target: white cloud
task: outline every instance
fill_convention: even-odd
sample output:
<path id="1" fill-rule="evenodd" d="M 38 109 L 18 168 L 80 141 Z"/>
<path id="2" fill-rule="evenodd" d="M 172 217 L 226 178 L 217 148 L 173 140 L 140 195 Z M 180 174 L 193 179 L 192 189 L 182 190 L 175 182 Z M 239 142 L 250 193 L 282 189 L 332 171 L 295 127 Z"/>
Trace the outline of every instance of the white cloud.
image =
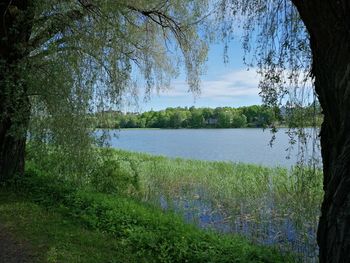
<path id="1" fill-rule="evenodd" d="M 244 70 L 236 70 L 221 76 L 219 78 L 211 80 L 203 80 L 201 83 L 201 91 L 200 98 L 231 98 L 241 96 L 257 96 L 259 92 L 258 87 L 259 77 L 255 71 L 253 70 L 248 71 Z M 188 84 L 184 81 L 175 81 L 172 85 L 172 89 L 163 91 L 160 92 L 160 96 L 176 97 L 180 97 L 192 95 L 188 91 Z"/>

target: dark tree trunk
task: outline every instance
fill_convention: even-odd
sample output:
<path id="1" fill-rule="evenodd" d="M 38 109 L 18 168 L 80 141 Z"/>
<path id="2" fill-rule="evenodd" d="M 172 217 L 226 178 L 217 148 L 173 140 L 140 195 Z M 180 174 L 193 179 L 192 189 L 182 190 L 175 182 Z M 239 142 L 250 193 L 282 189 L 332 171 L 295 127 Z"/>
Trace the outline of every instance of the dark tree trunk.
<path id="1" fill-rule="evenodd" d="M 296 5 L 309 33 L 313 59 L 313 66 L 312 70 L 315 80 L 315 87 L 323 110 L 324 120 L 321 129 L 321 148 L 323 161 L 324 183 L 325 196 L 323 201 L 318 231 L 318 242 L 320 250 L 320 262 L 350 262 L 350 0 L 331 0 L 327 1 L 319 0 L 292 0 Z"/>
<path id="2" fill-rule="evenodd" d="M 24 83 L 15 80 L 11 80 L 11 86 L 2 84 L 8 81 L 8 77 L 0 80 L 0 107 L 1 111 L 0 124 L 0 182 L 6 181 L 16 175 L 22 175 L 24 171 L 24 159 L 26 140 L 26 134 L 29 120 L 30 106 L 28 98 L 26 95 L 26 88 Z"/>
<path id="3" fill-rule="evenodd" d="M 30 106 L 27 94 L 27 87 L 22 74 L 23 60 L 27 54 L 27 44 L 31 33 L 32 9 L 31 11 L 29 0 L 7 0 L 0 2 L 0 100 L 0 182 L 5 181 L 17 174 L 22 174 L 24 170 L 24 160 L 26 137 L 30 113 Z"/>

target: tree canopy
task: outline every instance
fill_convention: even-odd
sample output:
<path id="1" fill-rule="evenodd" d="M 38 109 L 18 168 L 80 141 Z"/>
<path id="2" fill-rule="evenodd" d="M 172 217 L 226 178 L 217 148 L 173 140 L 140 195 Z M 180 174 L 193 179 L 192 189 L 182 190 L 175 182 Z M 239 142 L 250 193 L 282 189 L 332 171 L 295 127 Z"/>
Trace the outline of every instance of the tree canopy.
<path id="1" fill-rule="evenodd" d="M 91 135 L 89 120 L 87 114 L 112 105 L 117 106 L 136 99 L 137 86 L 146 86 L 146 97 L 154 89 L 163 89 L 169 86 L 171 78 L 178 74 L 182 64 L 185 68 L 189 89 L 194 93 L 199 92 L 199 79 L 206 56 L 209 38 L 198 29 L 205 23 L 203 17 L 208 8 L 208 1 L 92 1 L 86 0 L 62 1 L 27 0 L 25 1 L 5 1 L 0 6 L 3 17 L 1 35 L 1 75 L 0 82 L 1 88 L 2 130 L 1 136 L 5 141 L 8 134 L 13 134 L 13 142 L 23 141 L 29 127 L 31 141 L 36 141 L 37 147 L 45 147 L 47 141 L 68 153 L 68 160 L 90 156 L 89 149 L 96 138 Z M 7 155 L 8 149 L 2 149 L 3 154 Z"/>
<path id="2" fill-rule="evenodd" d="M 348 12 L 350 12 L 349 0 L 331 1 L 310 0 L 270 1 L 255 1 L 223 0 L 221 5 L 222 11 L 220 17 L 235 17 L 243 21 L 244 45 L 247 51 L 256 50 L 253 57 L 263 78 L 260 84 L 262 99 L 268 104 L 275 104 L 287 97 L 292 104 L 301 105 L 310 97 L 318 97 L 324 116 L 320 134 L 320 139 L 323 167 L 325 196 L 322 206 L 318 232 L 318 242 L 320 249 L 320 262 L 350 262 L 350 255 L 346 252 L 350 247 L 349 215 L 350 207 L 350 183 L 349 179 L 350 169 L 350 142 L 349 137 L 350 131 L 349 86 L 350 37 Z M 232 27 L 232 23 L 222 23 L 225 37 Z"/>
<path id="3" fill-rule="evenodd" d="M 280 125 L 286 116 L 282 117 L 278 108 L 273 108 L 260 105 L 235 108 L 231 107 L 203 108 L 197 108 L 193 107 L 187 108 L 168 108 L 158 111 L 149 111 L 141 113 L 137 113 L 131 112 L 127 113 L 123 113 L 119 111 L 110 111 L 100 112 L 93 115 L 96 123 L 96 127 L 101 128 L 189 128 L 233 128 L 256 127 L 266 128 L 275 125 Z M 302 115 L 307 109 L 300 110 Z"/>

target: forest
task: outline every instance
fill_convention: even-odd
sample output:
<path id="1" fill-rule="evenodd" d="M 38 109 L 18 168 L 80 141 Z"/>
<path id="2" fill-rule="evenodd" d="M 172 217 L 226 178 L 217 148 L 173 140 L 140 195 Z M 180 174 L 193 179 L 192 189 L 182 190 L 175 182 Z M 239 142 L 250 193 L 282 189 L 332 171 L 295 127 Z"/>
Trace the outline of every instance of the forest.
<path id="1" fill-rule="evenodd" d="M 120 111 L 105 111 L 94 114 L 93 116 L 96 128 L 112 128 L 116 129 L 123 128 L 173 128 L 171 129 L 185 128 L 265 128 L 277 126 L 287 126 L 294 127 L 302 123 L 305 127 L 309 126 L 320 125 L 322 118 L 319 107 L 312 104 L 306 107 L 290 108 L 282 107 L 282 108 L 259 105 L 255 105 L 235 108 L 231 107 L 203 108 L 188 107 L 166 108 L 165 110 L 155 111 L 152 110 L 141 113 L 128 112 L 124 113 Z"/>

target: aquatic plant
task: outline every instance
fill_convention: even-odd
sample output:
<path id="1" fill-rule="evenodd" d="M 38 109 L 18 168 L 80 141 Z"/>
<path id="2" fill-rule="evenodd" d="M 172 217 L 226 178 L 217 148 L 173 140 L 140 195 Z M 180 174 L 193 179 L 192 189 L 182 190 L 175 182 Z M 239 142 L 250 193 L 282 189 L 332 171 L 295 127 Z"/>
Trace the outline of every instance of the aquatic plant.
<path id="1" fill-rule="evenodd" d="M 183 214 L 186 220 L 194 222 L 203 227 L 215 229 L 222 232 L 238 233 L 246 236 L 257 243 L 277 245 L 282 251 L 291 251 L 300 254 L 300 259 L 307 262 L 316 262 L 318 251 L 316 240 L 316 231 L 322 197 L 322 174 L 320 170 L 297 166 L 289 170 L 281 167 L 269 168 L 250 164 L 223 162 L 215 162 L 175 159 L 116 150 L 116 155 L 131 160 L 137 161 L 140 189 L 139 198 L 154 205 Z"/>

